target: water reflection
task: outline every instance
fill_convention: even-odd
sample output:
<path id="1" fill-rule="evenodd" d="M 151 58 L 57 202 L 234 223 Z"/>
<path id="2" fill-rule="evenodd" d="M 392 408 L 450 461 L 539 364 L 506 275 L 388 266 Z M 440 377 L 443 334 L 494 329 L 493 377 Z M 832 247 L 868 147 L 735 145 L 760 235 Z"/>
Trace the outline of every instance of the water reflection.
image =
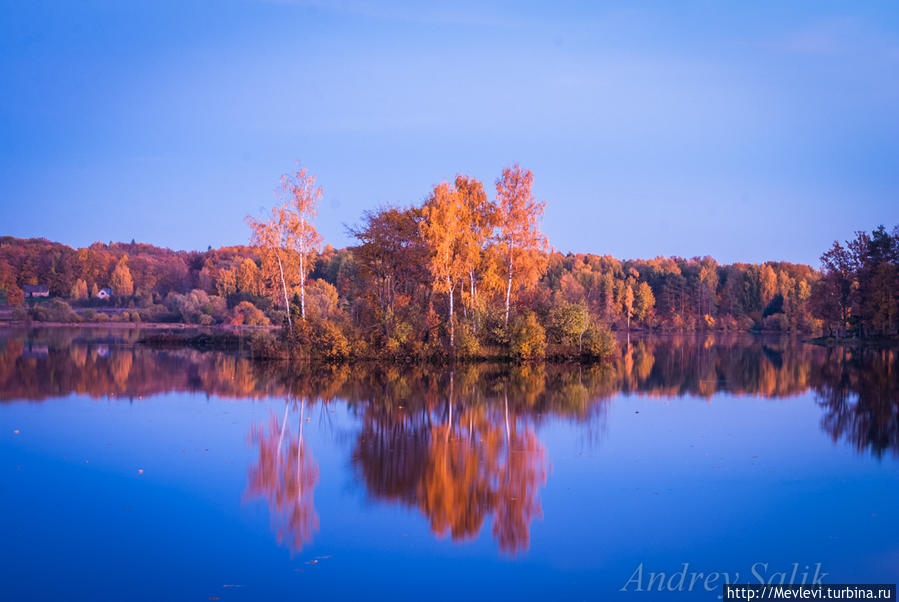
<path id="1" fill-rule="evenodd" d="M 542 515 L 538 491 L 546 482 L 547 467 L 546 454 L 531 425 L 508 407 L 508 383 L 503 383 L 503 404 L 492 404 L 482 396 L 474 398 L 456 394 L 456 373 L 451 371 L 443 384 L 448 392 L 444 403 L 432 396 L 422 397 L 423 403 L 414 406 L 370 404 L 363 409 L 363 424 L 353 452 L 353 462 L 370 495 L 381 500 L 399 502 L 419 510 L 428 519 L 432 533 L 440 537 L 450 536 L 455 542 L 477 537 L 488 517 L 492 519 L 492 533 L 500 551 L 512 555 L 528 548 L 531 521 Z"/>
<path id="2" fill-rule="evenodd" d="M 899 373 L 897 369 L 897 353 L 891 350 L 861 350 L 833 349 L 828 351 L 826 361 L 820 366 L 821 376 L 814 384 L 818 402 L 826 410 L 821 422 L 822 429 L 829 433 L 834 441 L 845 440 L 853 444 L 859 453 L 871 452 L 879 458 L 887 452 L 899 456 Z"/>
<path id="3" fill-rule="evenodd" d="M 303 546 L 312 541 L 313 534 L 318 530 L 318 518 L 314 504 L 314 491 L 319 479 L 318 466 L 303 437 L 303 418 L 305 405 L 300 403 L 298 431 L 294 437 L 288 424 L 289 404 L 285 404 L 284 415 L 280 423 L 273 416 L 267 429 L 262 425 L 254 425 L 249 434 L 249 443 L 258 449 L 258 460 L 248 468 L 246 495 L 248 499 L 260 498 L 267 501 L 272 523 L 279 544 L 284 544 L 294 553 L 302 550 Z"/>
<path id="4" fill-rule="evenodd" d="M 893 350 L 830 350 L 788 339 L 764 340 L 734 334 L 656 338 L 631 341 L 610 366 L 538 365 L 518 366 L 470 365 L 454 370 L 454 395 L 468 407 L 481 407 L 503 389 L 514 414 L 538 417 L 549 414 L 601 420 L 606 401 L 618 393 L 664 397 L 695 396 L 709 399 L 718 392 L 780 399 L 813 390 L 825 411 L 821 427 L 836 440 L 847 440 L 861 452 L 899 454 L 897 353 Z M 49 329 L 0 332 L 0 400 L 39 400 L 76 393 L 98 398 L 123 397 L 134 399 L 172 391 L 201 392 L 223 398 L 286 398 L 330 401 L 339 398 L 354 406 L 364 405 L 366 421 L 399 420 L 411 438 L 402 445 L 430 443 L 423 426 L 410 423 L 410 412 L 432 408 L 449 382 L 441 369 L 368 365 L 293 371 L 279 363 L 258 363 L 237 355 L 186 350 L 153 350 L 137 344 L 138 331 Z M 393 415 L 402 404 L 402 417 Z M 426 424 L 433 428 L 433 415 Z M 373 431 L 382 437 L 394 435 Z"/>
<path id="5" fill-rule="evenodd" d="M 0 333 L 0 401 L 49 399 L 75 393 L 98 398 L 140 398 L 171 391 L 200 392 L 222 398 L 272 398 L 289 400 L 282 414 L 252 427 L 247 437 L 257 456 L 247 472 L 246 499 L 266 502 L 278 541 L 295 553 L 311 542 L 319 525 L 313 497 L 320 469 L 303 434 L 305 416 L 319 405 L 341 399 L 357 422 L 350 454 L 356 476 L 371 498 L 383 503 L 403 505 L 422 515 L 435 535 L 461 541 L 477 537 L 488 528 L 499 551 L 511 556 L 528 549 L 532 524 L 542 515 L 540 496 L 550 467 L 536 428 L 549 417 L 564 417 L 601 431 L 609 404 L 616 394 L 668 397 L 693 396 L 710 400 L 718 393 L 780 399 L 812 391 L 822 409 L 821 428 L 835 441 L 844 441 L 862 454 L 899 456 L 899 377 L 895 350 L 824 349 L 787 339 L 765 340 L 735 336 L 649 338 L 624 344 L 614 363 L 605 366 L 543 365 L 508 366 L 479 364 L 440 368 L 369 365 L 292 369 L 280 363 L 258 363 L 237 355 L 186 350 L 152 350 L 137 343 L 137 334 L 57 330 Z"/>

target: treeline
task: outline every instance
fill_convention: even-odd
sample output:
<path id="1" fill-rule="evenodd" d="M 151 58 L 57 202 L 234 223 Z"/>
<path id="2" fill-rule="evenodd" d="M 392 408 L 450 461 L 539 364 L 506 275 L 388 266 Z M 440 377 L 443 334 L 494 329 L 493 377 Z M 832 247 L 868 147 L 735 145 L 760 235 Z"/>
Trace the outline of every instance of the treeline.
<path id="1" fill-rule="evenodd" d="M 883 337 L 896 337 L 899 327 L 899 225 L 890 234 L 881 226 L 871 233 L 857 232 L 855 238 L 843 244 L 835 241 L 831 249 L 824 253 L 821 258 L 824 273 L 815 297 L 816 309 L 823 322 L 826 333 L 838 337 L 856 336 L 860 338 Z"/>
<path id="2" fill-rule="evenodd" d="M 545 206 L 532 195 L 533 174 L 517 165 L 504 169 L 489 199 L 482 182 L 462 175 L 434 187 L 423 203 L 406 207 L 387 206 L 366 212 L 350 232 L 357 244 L 340 250 L 322 244 L 313 224 L 322 190 L 304 169 L 282 179 L 283 201 L 263 218 L 247 218 L 252 230 L 251 245 L 192 252 L 172 251 L 136 243 L 99 243 L 77 250 L 41 239 L 0 238 L 0 301 L 21 306 L 25 285 L 46 284 L 53 296 L 77 307 L 112 305 L 133 309 L 117 317 L 134 321 L 286 325 L 284 338 L 292 352 L 336 358 L 349 356 L 508 355 L 517 357 L 566 356 L 609 357 L 614 349 L 614 330 L 824 332 L 863 335 L 896 333 L 897 237 L 881 229 L 824 253 L 824 274 L 806 265 L 777 262 L 721 265 L 710 257 L 686 259 L 675 257 L 622 261 L 609 256 L 552 251 L 538 226 Z M 57 321 L 109 318 L 101 312 L 73 312 L 58 303 L 19 311 L 18 316 Z M 112 301 L 100 301 L 102 289 L 110 289 Z"/>

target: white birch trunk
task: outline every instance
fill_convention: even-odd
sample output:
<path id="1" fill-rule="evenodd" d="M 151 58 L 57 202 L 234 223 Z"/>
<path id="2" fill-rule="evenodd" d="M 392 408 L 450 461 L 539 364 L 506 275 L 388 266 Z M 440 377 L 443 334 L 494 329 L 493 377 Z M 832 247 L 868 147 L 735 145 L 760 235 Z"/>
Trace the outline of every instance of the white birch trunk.
<path id="1" fill-rule="evenodd" d="M 290 334 L 292 335 L 292 320 L 290 314 L 290 308 L 284 276 L 283 268 L 280 256 L 280 250 L 276 251 L 276 255 L 278 262 L 280 276 L 282 284 L 283 293 L 285 302 L 285 307 L 287 312 L 287 316 Z"/>

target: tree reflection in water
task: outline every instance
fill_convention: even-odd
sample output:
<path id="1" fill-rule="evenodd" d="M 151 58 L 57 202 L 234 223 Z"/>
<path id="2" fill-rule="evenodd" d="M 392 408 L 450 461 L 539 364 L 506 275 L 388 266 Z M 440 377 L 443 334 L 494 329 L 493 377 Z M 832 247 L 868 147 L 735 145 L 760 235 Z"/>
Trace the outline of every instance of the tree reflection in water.
<path id="1" fill-rule="evenodd" d="M 822 365 L 822 377 L 815 385 L 816 396 L 825 413 L 821 420 L 822 429 L 830 434 L 834 442 L 844 439 L 853 444 L 860 454 L 869 451 L 880 459 L 887 451 L 899 457 L 899 369 L 896 350 L 883 349 L 829 349 L 826 362 Z"/>
<path id="2" fill-rule="evenodd" d="M 477 537 L 489 521 L 498 547 L 511 555 L 528 548 L 530 526 L 541 513 L 539 490 L 546 483 L 547 454 L 534 432 L 546 417 L 566 417 L 583 425 L 583 432 L 602 427 L 608 405 L 617 394 L 670 398 L 693 396 L 710 400 L 722 393 L 779 400 L 811 392 L 822 409 L 821 428 L 835 441 L 845 441 L 861 453 L 899 455 L 899 354 L 894 350 L 827 349 L 788 339 L 767 339 L 716 333 L 699 336 L 633 337 L 609 365 L 465 365 L 454 368 L 368 364 L 310 369 L 254 361 L 238 355 L 181 349 L 155 350 L 133 344 L 139 333 L 128 333 L 121 345 L 111 332 L 49 329 L 42 331 L 0 331 L 0 400 L 40 400 L 74 394 L 135 400 L 170 391 L 202 392 L 223 399 L 305 399 L 296 409 L 301 421 L 295 436 L 290 427 L 290 407 L 285 408 L 287 418 L 274 417 L 268 426 L 254 425 L 248 439 L 259 451 L 257 463 L 249 470 L 247 495 L 267 500 L 278 539 L 296 551 L 310 541 L 318 525 L 312 495 L 319 478 L 317 465 L 302 435 L 302 415 L 312 409 L 309 400 L 340 400 L 359 421 L 351 458 L 359 478 L 374 499 L 406 505 L 426 517 L 434 534 L 458 541 Z"/>
<path id="3" fill-rule="evenodd" d="M 499 383 L 503 401 L 485 394 L 484 390 L 472 391 L 470 380 L 467 387 L 457 387 L 457 382 L 465 382 L 470 373 L 458 378 L 455 370 L 441 378 L 435 378 L 418 402 L 410 406 L 385 400 L 363 406 L 363 425 L 353 455 L 354 463 L 371 496 L 386 501 L 396 501 L 417 509 L 428 519 L 432 532 L 439 537 L 450 536 L 455 542 L 477 537 L 488 517 L 492 518 L 492 531 L 501 551 L 511 555 L 528 548 L 530 527 L 534 518 L 542 516 L 538 491 L 546 482 L 547 466 L 545 449 L 526 420 L 509 409 L 507 381 Z M 437 391 L 448 391 L 443 400 Z"/>
<path id="4" fill-rule="evenodd" d="M 314 491 L 319 479 L 318 466 L 309 450 L 303 437 L 304 403 L 299 401 L 299 428 L 296 437 L 292 434 L 288 425 L 289 403 L 285 403 L 284 415 L 280 425 L 276 417 L 272 416 L 267 430 L 263 425 L 254 425 L 250 432 L 249 441 L 251 445 L 258 446 L 258 460 L 248 468 L 246 494 L 247 498 L 261 498 L 267 501 L 271 517 L 272 527 L 276 534 L 278 543 L 286 545 L 292 553 L 302 550 L 304 545 L 311 542 L 313 534 L 318 530 L 318 518 L 314 504 Z"/>

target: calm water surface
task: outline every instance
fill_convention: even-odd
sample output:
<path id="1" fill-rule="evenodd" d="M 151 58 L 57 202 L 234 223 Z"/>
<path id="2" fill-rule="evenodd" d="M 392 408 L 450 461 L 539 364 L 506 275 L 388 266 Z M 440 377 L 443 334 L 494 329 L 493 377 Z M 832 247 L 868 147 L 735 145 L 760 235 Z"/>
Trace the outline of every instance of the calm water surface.
<path id="1" fill-rule="evenodd" d="M 139 332 L 54 330 L 0 333 L 0 600 L 590 599 L 718 599 L 721 583 L 812 579 L 816 570 L 830 583 L 895 583 L 899 578 L 899 377 L 896 352 L 827 350 L 792 341 L 719 336 L 631 340 L 612 367 L 468 365 L 449 369 L 355 367 L 295 372 L 228 354 L 149 349 L 136 343 Z M 675 591 L 658 593 L 659 572 Z"/>

